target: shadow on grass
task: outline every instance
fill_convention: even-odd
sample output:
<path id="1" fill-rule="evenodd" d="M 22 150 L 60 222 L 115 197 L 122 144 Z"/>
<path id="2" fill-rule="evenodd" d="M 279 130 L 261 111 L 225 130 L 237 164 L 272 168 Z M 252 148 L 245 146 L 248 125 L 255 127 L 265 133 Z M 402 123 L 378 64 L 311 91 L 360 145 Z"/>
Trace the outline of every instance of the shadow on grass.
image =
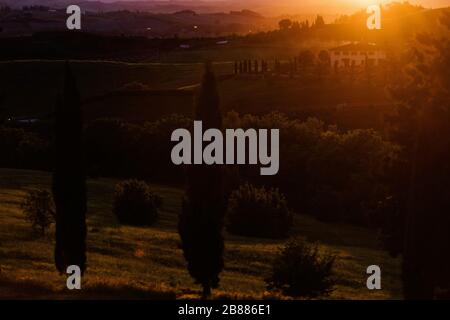
<path id="1" fill-rule="evenodd" d="M 42 300 L 134 300 L 172 300 L 176 299 L 176 293 L 165 288 L 153 287 L 152 286 L 146 287 L 142 286 L 138 287 L 126 284 L 96 283 L 87 286 L 81 290 L 76 290 L 70 291 L 67 289 L 55 289 L 43 283 L 33 280 L 24 280 L 8 279 L 0 275 L 0 300 L 5 299 Z"/>

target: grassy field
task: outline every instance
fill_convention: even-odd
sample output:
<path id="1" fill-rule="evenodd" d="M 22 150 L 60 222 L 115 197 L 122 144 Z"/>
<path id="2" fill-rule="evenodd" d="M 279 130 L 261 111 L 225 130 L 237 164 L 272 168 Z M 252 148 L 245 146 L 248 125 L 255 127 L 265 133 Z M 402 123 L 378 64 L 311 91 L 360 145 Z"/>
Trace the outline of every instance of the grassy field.
<path id="1" fill-rule="evenodd" d="M 173 89 L 194 84 L 200 81 L 204 68 L 202 63 L 133 63 L 102 61 L 72 61 L 71 66 L 76 77 L 82 99 L 92 98 L 121 88 L 127 84 L 137 82 L 156 90 Z M 29 60 L 21 61 L 6 61 L 0 62 L 0 95 L 4 100 L 3 106 L 10 114 L 19 116 L 28 115 L 40 115 L 49 113 L 54 107 L 57 95 L 62 91 L 62 87 L 64 71 L 64 61 Z M 231 63 L 215 63 L 214 68 L 218 75 L 231 73 L 233 68 Z"/>
<path id="2" fill-rule="evenodd" d="M 299 78 L 295 79 L 257 76 L 226 77 L 234 72 L 233 62 L 220 62 L 214 64 L 214 70 L 220 79 L 219 90 L 221 97 L 221 106 L 224 111 L 234 110 L 242 114 L 250 113 L 259 115 L 274 111 L 278 111 L 304 119 L 311 116 L 317 117 L 329 124 L 338 124 L 340 128 L 381 128 L 383 114 L 393 108 L 391 99 L 382 85 L 370 85 L 364 82 L 336 82 L 332 79 L 322 82 Z M 193 104 L 192 98 L 179 99 L 168 94 L 168 98 L 164 99 L 156 95 L 131 97 L 124 96 L 103 100 L 94 105 L 88 103 L 92 98 L 110 94 L 132 83 L 139 83 L 151 90 L 170 90 L 194 88 L 200 82 L 204 68 L 202 63 L 133 63 L 98 61 L 73 61 L 72 66 L 82 98 L 86 103 L 86 115 L 102 110 L 107 116 L 128 119 L 137 118 L 152 121 L 170 113 L 190 114 Z M 64 66 L 62 61 L 29 60 L 0 62 L 0 96 L 3 100 L 2 107 L 8 116 L 44 116 L 50 114 L 54 108 L 57 95 L 61 90 Z"/>
<path id="3" fill-rule="evenodd" d="M 199 298 L 200 289 L 189 277 L 179 245 L 179 239 L 176 228 L 182 190 L 154 184 L 154 189 L 164 198 L 164 204 L 159 222 L 152 228 L 123 227 L 118 224 L 111 212 L 112 197 L 116 180 L 106 179 L 88 180 L 89 201 L 88 224 L 88 271 L 83 281 L 83 290 L 71 293 L 65 287 L 65 277 L 58 275 L 53 264 L 53 228 L 45 238 L 38 238 L 34 236 L 20 208 L 20 203 L 27 190 L 34 188 L 50 188 L 51 174 L 41 172 L 20 170 L 0 169 L 0 299 L 11 298 L 55 299 L 88 298 L 155 299 Z M 330 299 L 401 299 L 399 262 L 377 248 L 376 236 L 372 231 L 345 225 L 328 225 L 297 214 L 294 234 L 306 237 L 309 241 L 320 241 L 321 249 L 332 251 L 338 255 L 335 271 L 338 282 Z M 256 298 L 283 297 L 265 291 L 264 279 L 270 269 L 270 264 L 282 241 L 254 239 L 233 236 L 226 234 L 225 269 L 221 276 L 221 287 L 213 293 L 215 298 Z M 373 264 L 380 265 L 382 269 L 382 291 L 369 291 L 366 287 L 366 267 Z"/>

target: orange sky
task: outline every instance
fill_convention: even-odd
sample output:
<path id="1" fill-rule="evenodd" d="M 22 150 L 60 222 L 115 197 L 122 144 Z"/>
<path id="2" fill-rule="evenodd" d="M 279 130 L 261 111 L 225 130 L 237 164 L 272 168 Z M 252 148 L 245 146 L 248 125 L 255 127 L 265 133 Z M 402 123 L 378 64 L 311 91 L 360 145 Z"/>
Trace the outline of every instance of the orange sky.
<path id="1" fill-rule="evenodd" d="M 391 0 L 243 0 L 239 2 L 244 6 L 251 6 L 255 9 L 259 6 L 269 6 L 275 8 L 294 8 L 298 10 L 309 12 L 338 13 L 346 13 L 353 12 L 359 9 L 367 7 L 372 4 L 376 4 L 394 2 Z M 450 0 L 409 0 L 409 3 L 430 8 L 434 8 L 450 6 Z M 396 0 L 399 2 L 404 2 L 404 0 Z M 231 0 L 237 2 L 239 0 Z"/>

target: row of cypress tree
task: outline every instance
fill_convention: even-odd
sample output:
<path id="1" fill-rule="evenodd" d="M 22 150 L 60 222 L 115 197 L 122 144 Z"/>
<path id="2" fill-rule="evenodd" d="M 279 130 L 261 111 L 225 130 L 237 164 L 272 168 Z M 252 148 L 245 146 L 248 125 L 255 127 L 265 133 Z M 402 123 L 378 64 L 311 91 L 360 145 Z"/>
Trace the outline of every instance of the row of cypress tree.
<path id="1" fill-rule="evenodd" d="M 87 232 L 86 219 L 87 205 L 85 164 L 82 134 L 83 126 L 83 116 L 80 96 L 74 75 L 68 62 L 66 62 L 62 97 L 58 96 L 55 114 L 55 158 L 52 188 L 56 211 L 56 223 L 55 264 L 58 272 L 65 273 L 69 265 L 78 265 L 84 274 L 86 268 L 86 240 Z M 218 166 L 204 166 L 192 166 L 187 169 L 187 186 L 179 219 L 179 232 L 185 259 L 187 260 L 189 273 L 203 288 L 203 297 L 209 297 L 211 290 L 219 285 L 219 275 L 223 268 L 224 239 L 222 233 L 225 208 L 222 186 L 222 168 Z M 210 64 L 206 64 L 202 85 L 196 101 L 195 118 L 202 121 L 205 128 L 223 128 L 216 79 Z"/>

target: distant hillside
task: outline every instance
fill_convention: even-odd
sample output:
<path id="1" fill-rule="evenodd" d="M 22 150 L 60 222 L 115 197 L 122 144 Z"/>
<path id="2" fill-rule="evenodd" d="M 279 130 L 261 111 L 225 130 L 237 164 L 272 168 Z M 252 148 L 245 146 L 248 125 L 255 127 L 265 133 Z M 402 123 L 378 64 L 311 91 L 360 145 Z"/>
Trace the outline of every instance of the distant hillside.
<path id="1" fill-rule="evenodd" d="M 246 0 L 244 1 L 236 0 L 148 0 L 144 1 L 134 0 L 0 0 L 0 4 L 2 3 L 7 4 L 12 7 L 19 8 L 25 5 L 44 5 L 56 7 L 62 7 L 71 4 L 81 4 L 84 9 L 92 11 L 115 11 L 117 10 L 146 11 L 162 13 L 171 13 L 182 10 L 193 10 L 204 13 L 209 13 L 221 11 L 227 12 L 233 10 L 241 10 L 245 7 L 258 12 L 266 16 L 275 16 L 289 14 L 308 14 L 320 14 L 325 15 L 350 13 L 362 8 L 368 3 L 363 1 L 359 2 L 354 0 L 340 0 L 336 1 L 322 0 L 280 0 L 276 1 L 270 0 Z M 449 0 L 408 0 L 413 4 L 423 4 L 431 8 L 436 8 L 448 6 Z M 385 3 L 389 1 L 381 1 Z"/>
<path id="2" fill-rule="evenodd" d="M 171 13 L 160 13 L 117 11 L 100 12 L 87 10 L 82 19 L 82 31 L 108 35 L 125 35 L 149 37 L 172 37 L 176 35 L 180 37 L 214 37 L 234 34 L 246 34 L 250 32 L 266 31 L 277 27 L 278 19 L 265 18 L 255 12 L 249 10 L 233 11 L 229 13 L 198 13 L 192 10 L 182 10 Z M 4 11 L 0 13 L 0 36 L 16 36 L 31 35 L 36 32 L 53 31 L 66 31 L 66 21 L 67 15 L 64 9 L 53 10 L 42 8 L 35 9 Z"/>

